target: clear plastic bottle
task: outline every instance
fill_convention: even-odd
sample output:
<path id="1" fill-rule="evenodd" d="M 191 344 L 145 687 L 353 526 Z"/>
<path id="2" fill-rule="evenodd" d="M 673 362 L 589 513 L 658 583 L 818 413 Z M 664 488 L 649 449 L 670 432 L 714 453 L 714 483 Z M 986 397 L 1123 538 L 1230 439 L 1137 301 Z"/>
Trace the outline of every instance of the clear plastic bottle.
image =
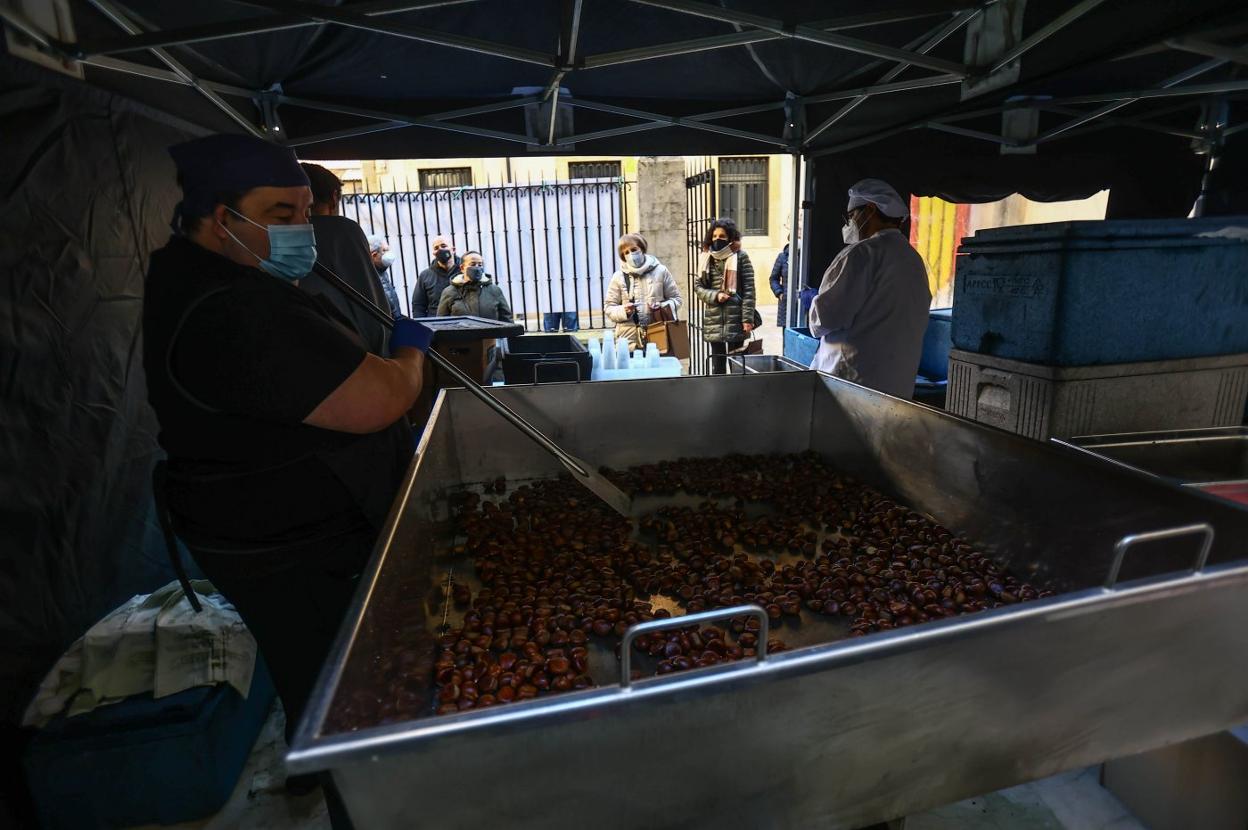
<path id="1" fill-rule="evenodd" d="M 611 370 L 616 368 L 615 362 L 616 354 L 616 341 L 612 332 L 607 332 L 604 339 L 602 354 L 603 355 L 602 370 Z"/>
<path id="2" fill-rule="evenodd" d="M 621 369 L 631 369 L 629 346 L 627 339 L 620 338 L 616 343 L 616 368 Z"/>
<path id="3" fill-rule="evenodd" d="M 591 361 L 591 379 L 596 379 L 601 371 L 603 358 L 601 345 L 598 337 L 590 337 L 587 342 L 587 348 Z"/>

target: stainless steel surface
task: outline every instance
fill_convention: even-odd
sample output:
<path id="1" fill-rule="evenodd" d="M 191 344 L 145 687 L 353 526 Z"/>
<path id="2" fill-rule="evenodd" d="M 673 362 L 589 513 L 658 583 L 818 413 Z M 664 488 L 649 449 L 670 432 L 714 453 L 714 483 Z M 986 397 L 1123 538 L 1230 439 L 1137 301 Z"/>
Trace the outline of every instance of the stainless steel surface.
<path id="1" fill-rule="evenodd" d="M 577 482 L 594 494 L 615 511 L 626 517 L 631 515 L 632 499 L 588 464 L 569 453 L 526 420 L 483 388 L 480 383 L 430 347 L 426 352 L 426 357 L 458 382 L 471 394 L 561 462 Z M 316 262 L 314 267 L 318 274 L 343 292 L 346 297 L 371 314 L 385 326 L 394 326 L 393 317 L 323 264 Z"/>
<path id="2" fill-rule="evenodd" d="M 1186 536 L 1199 535 L 1201 539 L 1196 558 L 1192 567 L 1192 572 L 1200 572 L 1205 568 L 1214 538 L 1214 531 L 1206 522 L 1193 525 L 1129 535 L 1119 540 L 1114 549 L 1114 558 L 1104 587 L 1112 590 L 1116 585 L 1124 559 L 1129 549 L 1136 544 L 1143 544 Z"/>
<path id="3" fill-rule="evenodd" d="M 805 371 L 809 368 L 791 359 L 779 355 L 763 354 L 741 355 L 728 357 L 728 373 L 734 373 L 756 374 L 770 372 Z"/>
<path id="4" fill-rule="evenodd" d="M 1221 428 L 1083 436 L 1055 442 L 1100 457 L 1117 464 L 1180 483 L 1195 486 L 1222 483 L 1248 482 L 1248 426 Z"/>
<path id="5" fill-rule="evenodd" d="M 769 634 L 769 620 L 765 610 L 759 606 L 752 604 L 654 620 L 634 625 L 625 633 L 620 646 L 620 687 L 628 688 L 632 682 L 631 676 L 632 644 L 638 635 L 693 625 L 699 625 L 744 616 L 752 616 L 760 620 L 756 660 L 761 662 L 767 655 L 767 641 Z"/>
<path id="6" fill-rule="evenodd" d="M 729 664 L 497 707 L 334 734 L 324 727 L 337 694 L 349 692 L 352 671 L 378 672 L 386 655 L 370 650 L 372 621 L 388 594 L 437 594 L 435 559 L 446 546 L 446 490 L 468 482 L 546 478 L 562 469 L 549 456 L 497 423 L 491 412 L 460 389 L 442 392 L 365 579 L 287 757 L 291 771 L 331 770 L 359 827 L 407 827 L 422 821 L 441 827 L 857 827 L 1040 777 L 1209 733 L 1248 720 L 1248 511 L 1069 450 L 1013 436 L 813 372 L 784 372 L 758 375 L 505 387 L 497 395 L 567 448 L 619 467 L 653 461 L 659 435 L 672 458 L 816 450 L 859 478 L 977 541 L 1031 583 L 1051 583 L 1063 592 L 1048 599 L 859 638 L 795 648 L 748 664 Z M 1191 538 L 1166 539 L 1131 548 L 1115 590 L 1103 588 L 1122 536 L 1204 522 L 1215 530 L 1207 568 L 1193 573 Z M 713 427 L 733 412 L 733 441 Z M 796 412 L 809 417 L 794 429 Z"/>

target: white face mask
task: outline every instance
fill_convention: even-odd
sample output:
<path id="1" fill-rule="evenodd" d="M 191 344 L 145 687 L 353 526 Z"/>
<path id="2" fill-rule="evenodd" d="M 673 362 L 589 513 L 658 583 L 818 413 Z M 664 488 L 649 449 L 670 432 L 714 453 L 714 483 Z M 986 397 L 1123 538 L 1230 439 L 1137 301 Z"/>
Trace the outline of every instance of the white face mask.
<path id="1" fill-rule="evenodd" d="M 639 268 L 645 264 L 646 259 L 646 255 L 643 251 L 635 250 L 628 253 L 628 262 L 635 268 Z"/>
<path id="2" fill-rule="evenodd" d="M 842 229 L 842 237 L 846 245 L 851 245 L 856 243 L 861 240 L 861 227 L 854 221 L 852 217 L 848 217 L 846 223 Z"/>

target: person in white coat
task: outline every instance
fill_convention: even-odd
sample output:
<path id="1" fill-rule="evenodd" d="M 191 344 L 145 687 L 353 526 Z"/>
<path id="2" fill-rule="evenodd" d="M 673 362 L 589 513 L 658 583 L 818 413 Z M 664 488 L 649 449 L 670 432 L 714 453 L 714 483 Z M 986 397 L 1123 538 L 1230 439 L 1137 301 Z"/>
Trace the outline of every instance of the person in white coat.
<path id="1" fill-rule="evenodd" d="M 620 266 L 611 278 L 604 303 L 606 316 L 616 324 L 614 337 L 627 340 L 634 346 L 644 348 L 646 327 L 659 307 L 666 307 L 675 316 L 683 302 L 678 285 L 668 269 L 654 255 L 649 255 L 647 242 L 641 234 L 631 233 L 622 235 L 617 244 L 617 253 Z"/>
<path id="2" fill-rule="evenodd" d="M 864 179 L 850 188 L 843 236 L 847 246 L 838 254 L 825 272 L 808 316 L 812 335 L 822 340 L 809 367 L 904 399 L 912 397 L 931 300 L 926 265 L 899 228 L 910 212 L 894 188 L 879 179 Z"/>

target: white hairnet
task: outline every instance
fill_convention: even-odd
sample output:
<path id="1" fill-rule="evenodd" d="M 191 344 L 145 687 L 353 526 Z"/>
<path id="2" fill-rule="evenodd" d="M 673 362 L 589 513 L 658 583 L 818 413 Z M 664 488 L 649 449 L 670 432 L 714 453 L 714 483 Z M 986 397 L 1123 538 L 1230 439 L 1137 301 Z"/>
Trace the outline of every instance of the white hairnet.
<path id="1" fill-rule="evenodd" d="M 375 234 L 370 234 L 367 236 L 370 252 L 378 251 L 385 242 L 385 238 L 381 235 Z"/>
<path id="2" fill-rule="evenodd" d="M 847 210 L 852 210 L 867 204 L 874 204 L 884 216 L 894 219 L 905 219 L 909 214 L 908 207 L 894 188 L 880 179 L 866 178 L 853 185 L 848 192 L 849 199 Z"/>

